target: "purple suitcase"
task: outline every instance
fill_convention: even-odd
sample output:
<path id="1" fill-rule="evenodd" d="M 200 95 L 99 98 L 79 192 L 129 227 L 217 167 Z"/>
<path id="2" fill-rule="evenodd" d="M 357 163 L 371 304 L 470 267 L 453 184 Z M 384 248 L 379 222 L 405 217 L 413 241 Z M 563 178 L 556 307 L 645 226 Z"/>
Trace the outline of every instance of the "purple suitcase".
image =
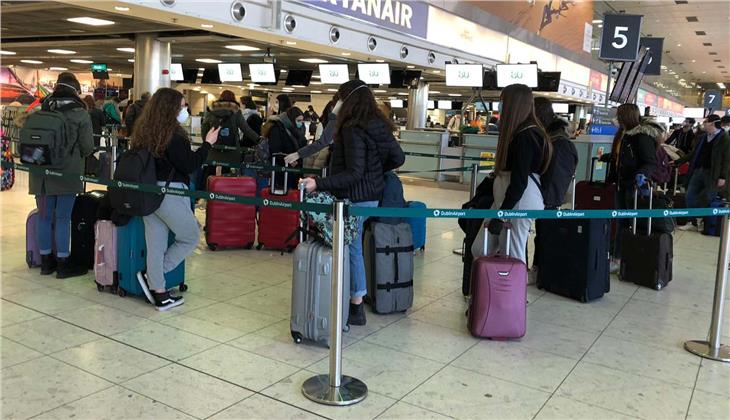
<path id="1" fill-rule="evenodd" d="M 524 336 L 526 331 L 526 303 L 527 267 L 521 260 L 509 257 L 510 231 L 508 227 L 506 256 L 493 255 L 477 258 L 473 261 L 471 276 L 471 296 L 468 313 L 468 327 L 472 335 L 476 337 L 498 339 L 519 338 Z M 489 233 L 485 231 L 484 248 L 486 254 Z"/>
<path id="2" fill-rule="evenodd" d="M 36 230 L 37 232 L 38 210 L 34 208 L 29 214 L 26 221 L 26 262 L 29 268 L 38 267 L 41 265 L 41 258 L 38 244 Z"/>
<path id="3" fill-rule="evenodd" d="M 98 220 L 95 225 L 94 264 L 95 281 L 99 291 L 103 291 L 105 287 L 110 287 L 113 291 L 117 291 L 118 281 L 117 256 L 117 229 L 111 220 Z"/>

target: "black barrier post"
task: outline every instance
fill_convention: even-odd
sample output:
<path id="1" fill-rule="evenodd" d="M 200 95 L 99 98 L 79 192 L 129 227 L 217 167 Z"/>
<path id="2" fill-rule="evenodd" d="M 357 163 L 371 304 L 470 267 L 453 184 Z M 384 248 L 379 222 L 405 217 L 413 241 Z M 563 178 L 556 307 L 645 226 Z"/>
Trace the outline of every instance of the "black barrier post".
<path id="1" fill-rule="evenodd" d="M 709 339 L 708 341 L 700 340 L 689 340 L 684 343 L 684 348 L 688 351 L 701 357 L 723 362 L 730 362 L 730 346 L 721 344 L 723 314 L 726 291 L 728 279 L 728 266 L 730 263 L 730 222 L 729 218 L 726 214 L 722 219 L 722 229 L 715 283 L 715 289 Z"/>
<path id="2" fill-rule="evenodd" d="M 341 199 L 334 202 L 333 215 L 333 237 L 331 278 L 332 286 L 330 314 L 330 336 L 329 373 L 314 376 L 306 380 L 302 386 L 302 392 L 309 399 L 320 404 L 340 406 L 352 405 L 360 402 L 366 398 L 368 391 L 367 386 L 361 381 L 352 377 L 342 375 L 342 335 L 343 289 L 345 256 L 345 236 L 344 232 L 345 204 Z"/>

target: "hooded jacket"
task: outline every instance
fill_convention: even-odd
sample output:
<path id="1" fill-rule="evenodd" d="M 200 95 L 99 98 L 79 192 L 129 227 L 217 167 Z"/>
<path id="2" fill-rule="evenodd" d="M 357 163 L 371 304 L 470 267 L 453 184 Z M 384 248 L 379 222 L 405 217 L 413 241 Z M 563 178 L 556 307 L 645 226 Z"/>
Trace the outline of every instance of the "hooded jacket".
<path id="1" fill-rule="evenodd" d="M 57 171 L 83 175 L 85 167 L 85 158 L 93 153 L 94 143 L 91 119 L 84 103 L 78 97 L 56 97 L 51 94 L 42 104 L 42 110 L 62 112 L 67 120 L 65 133 L 68 141 L 72 146 L 71 154 L 64 158 L 63 164 Z M 77 178 L 62 178 L 50 177 L 32 172 L 29 176 L 29 194 L 36 195 L 42 194 L 49 195 L 74 194 L 83 192 L 83 182 Z"/>
<path id="2" fill-rule="evenodd" d="M 208 132 L 212 129 L 216 128 L 218 124 L 232 117 L 232 126 L 243 132 L 244 135 L 242 139 L 239 138 L 238 133 L 234 133 L 234 137 L 238 139 L 239 145 L 246 147 L 253 147 L 258 143 L 259 135 L 249 126 L 244 117 L 237 102 L 227 101 L 216 101 L 211 104 L 210 111 L 202 123 L 201 126 L 202 137 L 205 138 Z"/>
<path id="3" fill-rule="evenodd" d="M 396 169 L 404 163 L 405 155 L 386 123 L 378 118 L 368 122 L 366 130 L 358 127 L 343 130 L 342 135 L 333 142 L 330 163 L 330 176 L 324 178 L 316 177 L 317 189 L 333 193 L 336 197 L 349 199 L 353 202 L 380 201 L 385 186 L 384 172 Z"/>
<path id="4" fill-rule="evenodd" d="M 609 172 L 607 179 L 612 182 L 616 182 L 621 190 L 632 191 L 635 181 L 635 176 L 640 173 L 648 178 L 655 172 L 657 164 L 656 155 L 656 139 L 657 133 L 655 129 L 645 124 L 641 124 L 633 128 L 625 131 L 622 137 L 615 142 L 612 148 L 613 152 L 601 158 L 605 161 L 610 161 Z"/>

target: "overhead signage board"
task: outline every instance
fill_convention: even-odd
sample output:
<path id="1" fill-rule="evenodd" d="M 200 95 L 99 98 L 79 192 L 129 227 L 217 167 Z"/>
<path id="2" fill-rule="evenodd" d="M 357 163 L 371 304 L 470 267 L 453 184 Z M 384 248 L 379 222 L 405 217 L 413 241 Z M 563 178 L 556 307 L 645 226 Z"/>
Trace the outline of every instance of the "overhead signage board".
<path id="1" fill-rule="evenodd" d="M 358 64 L 358 77 L 364 82 L 369 85 L 385 85 L 390 84 L 390 71 L 388 63 L 371 63 L 369 64 Z"/>
<path id="2" fill-rule="evenodd" d="M 222 82 L 242 82 L 243 78 L 240 63 L 220 63 L 218 65 L 219 77 Z"/>
<path id="3" fill-rule="evenodd" d="M 349 69 L 347 64 L 320 64 L 319 67 L 320 81 L 324 84 L 332 84 L 339 85 L 345 83 L 349 80 Z"/>
<path id="4" fill-rule="evenodd" d="M 484 71 L 482 64 L 446 64 L 446 78 L 445 76 L 446 85 L 452 87 L 481 87 L 483 83 Z"/>
<path id="5" fill-rule="evenodd" d="M 452 108 L 452 101 L 448 100 L 438 100 L 437 103 L 437 109 L 444 110 L 451 110 Z"/>
<path id="6" fill-rule="evenodd" d="M 390 104 L 391 108 L 403 108 L 404 106 L 404 101 L 402 100 L 390 100 Z"/>
<path id="7" fill-rule="evenodd" d="M 249 64 L 250 76 L 252 82 L 257 83 L 276 83 L 276 77 L 273 64 L 267 63 L 262 64 Z"/>
<path id="8" fill-rule="evenodd" d="M 175 81 L 184 81 L 184 76 L 182 66 L 182 64 L 178 63 L 171 63 L 170 68 L 170 80 Z"/>
<path id="9" fill-rule="evenodd" d="M 107 71 L 107 64 L 95 63 L 93 64 L 91 64 L 91 68 L 92 72 L 102 72 Z"/>
<path id="10" fill-rule="evenodd" d="M 644 71 L 645 75 L 661 75 L 661 67 L 663 47 L 664 38 L 653 38 L 643 37 L 640 41 L 641 48 L 648 48 L 651 54 L 651 57 Z"/>
<path id="11" fill-rule="evenodd" d="M 714 90 L 710 91 L 706 91 L 704 94 L 704 108 L 709 109 L 713 111 L 718 110 L 722 108 L 723 95 L 721 91 Z"/>
<path id="12" fill-rule="evenodd" d="M 683 112 L 683 116 L 686 118 L 691 118 L 700 119 L 704 118 L 704 114 L 705 110 L 704 108 L 690 107 L 686 107 Z"/>
<path id="13" fill-rule="evenodd" d="M 565 114 L 569 113 L 569 104 L 565 103 L 554 103 L 553 102 L 552 107 L 554 113 L 560 113 Z"/>
<path id="14" fill-rule="evenodd" d="M 603 125 L 612 125 L 616 117 L 616 108 L 609 108 L 602 106 L 594 106 L 592 116 L 592 124 Z"/>
<path id="15" fill-rule="evenodd" d="M 382 27 L 421 38 L 426 38 L 429 7 L 427 3 L 422 1 L 398 0 L 382 0 L 378 1 L 366 0 L 306 0 L 306 3 L 318 8 L 325 9 L 335 13 L 364 21 Z"/>
<path id="16" fill-rule="evenodd" d="M 537 64 L 497 64 L 497 85 L 501 88 L 514 84 L 523 84 L 533 88 L 538 88 L 538 79 L 537 75 L 538 69 Z"/>
<path id="17" fill-rule="evenodd" d="M 599 53 L 599 58 L 609 61 L 636 61 L 638 58 L 642 22 L 643 16 L 639 15 L 615 14 L 609 14 L 604 16 L 603 29 Z"/>

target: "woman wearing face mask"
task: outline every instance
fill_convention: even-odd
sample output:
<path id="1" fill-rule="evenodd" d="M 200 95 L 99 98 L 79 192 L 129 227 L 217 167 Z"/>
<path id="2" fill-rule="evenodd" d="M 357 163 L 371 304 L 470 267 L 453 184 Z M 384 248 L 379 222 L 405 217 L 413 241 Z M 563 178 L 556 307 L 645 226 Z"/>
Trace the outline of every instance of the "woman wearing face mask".
<path id="1" fill-rule="evenodd" d="M 284 114 L 270 119 L 271 126 L 268 132 L 269 146 L 271 155 L 282 154 L 289 155 L 294 153 L 302 147 L 306 145 L 306 139 L 303 134 L 304 122 L 304 113 L 297 107 L 292 107 Z M 299 178 L 290 173 L 288 177 L 290 189 L 296 189 Z"/>
<path id="2" fill-rule="evenodd" d="M 331 175 L 327 177 L 306 178 L 302 181 L 308 193 L 317 190 L 332 192 L 336 197 L 350 199 L 354 206 L 367 207 L 377 207 L 384 189 L 384 172 L 398 168 L 405 162 L 405 156 L 393 134 L 394 128 L 390 120 L 379 108 L 371 91 L 362 80 L 352 80 L 339 87 L 339 96 L 343 98 L 338 112 L 330 163 Z M 349 246 L 351 294 L 349 324 L 354 325 L 365 325 L 366 319 L 363 302 L 363 297 L 367 292 L 361 237 L 365 218 L 358 217 L 358 228 L 357 235 Z"/>
<path id="3" fill-rule="evenodd" d="M 190 181 L 189 175 L 201 167 L 218 136 L 219 128 L 208 131 L 202 146 L 195 151 L 191 151 L 191 144 L 187 134 L 180 124 L 186 121 L 188 116 L 185 100 L 181 92 L 168 88 L 161 88 L 152 96 L 135 125 L 135 135 L 132 139 L 131 147 L 149 150 L 155 158 L 158 185 L 165 185 L 172 172 L 170 187 L 187 189 Z M 176 267 L 195 250 L 200 236 L 199 225 L 192 211 L 189 197 L 166 194 L 158 210 L 150 215 L 143 217 L 147 250 L 147 274 L 137 273 L 138 280 L 149 301 L 161 312 L 182 304 L 183 297 L 173 296 L 166 290 L 164 274 Z M 168 247 L 169 230 L 175 234 L 175 242 Z"/>
<path id="4" fill-rule="evenodd" d="M 304 159 L 319 152 L 332 144 L 335 127 L 336 115 L 340 110 L 342 103 L 339 99 L 339 95 L 337 92 L 326 106 L 322 114 L 324 129 L 320 137 L 309 145 L 305 146 L 297 151 L 286 156 L 285 160 L 287 164 L 293 164 L 299 160 Z"/>

